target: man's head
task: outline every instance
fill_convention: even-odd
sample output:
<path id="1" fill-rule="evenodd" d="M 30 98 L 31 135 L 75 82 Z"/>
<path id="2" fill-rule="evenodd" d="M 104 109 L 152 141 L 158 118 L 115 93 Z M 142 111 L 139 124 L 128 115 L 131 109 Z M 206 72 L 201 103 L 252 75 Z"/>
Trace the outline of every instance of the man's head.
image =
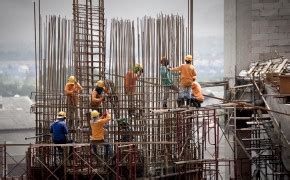
<path id="1" fill-rule="evenodd" d="M 100 113 L 96 110 L 93 110 L 91 113 L 91 118 L 94 119 L 98 118 Z"/>
<path id="2" fill-rule="evenodd" d="M 70 76 L 68 79 L 68 83 L 71 84 L 72 84 L 76 83 L 76 79 L 75 76 Z"/>
<path id="3" fill-rule="evenodd" d="M 162 58 L 161 56 L 161 61 L 160 61 L 162 65 L 167 66 L 169 64 L 169 60 L 164 56 Z"/>
<path id="4" fill-rule="evenodd" d="M 58 111 L 57 118 L 58 119 L 66 119 L 66 112 L 62 111 L 60 111 L 59 113 Z"/>
<path id="5" fill-rule="evenodd" d="M 185 58 L 185 62 L 188 64 L 190 64 L 192 61 L 193 60 L 192 55 L 186 55 Z"/>
<path id="6" fill-rule="evenodd" d="M 133 68 L 133 71 L 134 73 L 143 72 L 143 68 L 141 64 L 135 64 Z"/>

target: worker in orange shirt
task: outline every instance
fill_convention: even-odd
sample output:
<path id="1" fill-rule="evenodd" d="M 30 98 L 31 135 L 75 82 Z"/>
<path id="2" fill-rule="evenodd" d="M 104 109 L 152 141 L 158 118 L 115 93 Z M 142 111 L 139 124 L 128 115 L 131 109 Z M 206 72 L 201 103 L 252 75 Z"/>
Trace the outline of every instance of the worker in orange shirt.
<path id="1" fill-rule="evenodd" d="M 96 82 L 96 86 L 91 93 L 91 105 L 93 110 L 97 110 L 101 111 L 97 108 L 105 101 L 105 94 L 108 94 L 108 90 L 105 86 L 105 82 L 103 80 L 99 80 Z"/>
<path id="2" fill-rule="evenodd" d="M 168 69 L 171 71 L 180 72 L 180 83 L 179 96 L 177 102 L 179 107 L 185 104 L 184 103 L 184 102 L 190 103 L 191 95 L 191 89 L 192 83 L 196 80 L 196 76 L 197 74 L 195 68 L 191 63 L 192 63 L 192 55 L 187 55 L 185 58 L 185 64 L 180 65 L 179 67 L 172 68 Z"/>
<path id="3" fill-rule="evenodd" d="M 195 81 L 192 84 L 192 95 L 191 102 L 192 106 L 197 107 L 201 107 L 201 103 L 204 101 L 204 97 L 202 93 L 202 89 L 199 83 Z"/>
<path id="4" fill-rule="evenodd" d="M 74 106 L 76 106 L 78 102 L 78 95 L 83 89 L 81 85 L 77 82 L 75 76 L 70 76 L 68 79 L 68 81 L 65 86 L 64 91 L 65 91 L 65 95 L 67 95 L 68 99 L 68 104 Z"/>
<path id="5" fill-rule="evenodd" d="M 95 154 L 99 154 L 97 152 L 97 144 L 106 142 L 105 141 L 105 130 L 104 126 L 107 125 L 105 124 L 111 120 L 111 114 L 110 114 L 107 109 L 104 114 L 100 117 L 99 118 L 100 113 L 98 111 L 94 110 L 91 113 L 91 118 L 90 122 L 91 132 L 92 133 L 90 137 L 91 142 L 93 145 L 93 150 Z M 110 153 L 110 146 L 106 145 L 105 146 L 105 158 L 107 159 Z"/>
<path id="6" fill-rule="evenodd" d="M 136 84 L 138 79 L 139 79 L 143 72 L 143 68 L 141 64 L 135 64 L 135 67 L 134 65 L 133 70 L 129 70 L 125 76 L 124 79 L 124 87 L 125 93 L 128 97 L 128 114 L 131 115 L 134 113 L 135 106 L 135 102 L 134 94 L 136 90 Z"/>

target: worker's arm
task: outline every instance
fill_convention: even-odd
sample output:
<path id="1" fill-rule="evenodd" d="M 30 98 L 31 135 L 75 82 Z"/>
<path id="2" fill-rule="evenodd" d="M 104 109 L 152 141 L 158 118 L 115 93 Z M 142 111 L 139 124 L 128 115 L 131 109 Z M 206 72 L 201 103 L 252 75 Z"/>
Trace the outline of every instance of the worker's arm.
<path id="1" fill-rule="evenodd" d="M 196 79 L 197 73 L 195 67 L 193 65 L 193 71 L 194 79 Z"/>
<path id="2" fill-rule="evenodd" d="M 109 87 L 108 89 L 105 85 L 104 92 L 107 94 L 109 94 Z"/>
<path id="3" fill-rule="evenodd" d="M 142 75 L 143 71 L 141 72 L 140 70 L 139 72 L 135 74 L 134 79 L 137 81 L 140 77 Z"/>
<path id="4" fill-rule="evenodd" d="M 180 71 L 181 67 L 180 65 L 179 67 L 171 68 L 169 68 L 169 70 L 175 72 Z"/>
<path id="5" fill-rule="evenodd" d="M 111 119 L 111 114 L 108 113 L 106 114 L 101 117 L 99 121 L 100 121 L 100 123 L 104 124 L 110 121 Z"/>
<path id="6" fill-rule="evenodd" d="M 83 88 L 77 81 L 76 83 L 76 87 L 77 85 L 76 90 L 79 94 L 83 89 Z"/>
<path id="7" fill-rule="evenodd" d="M 67 83 L 64 90 L 66 95 L 73 95 L 74 91 L 73 93 L 73 90 L 69 90 L 69 85 Z"/>
<path id="8" fill-rule="evenodd" d="M 92 102 L 97 103 L 102 103 L 100 102 L 104 101 L 104 97 L 103 96 L 97 97 L 97 91 L 95 90 L 93 90 L 91 96 Z"/>

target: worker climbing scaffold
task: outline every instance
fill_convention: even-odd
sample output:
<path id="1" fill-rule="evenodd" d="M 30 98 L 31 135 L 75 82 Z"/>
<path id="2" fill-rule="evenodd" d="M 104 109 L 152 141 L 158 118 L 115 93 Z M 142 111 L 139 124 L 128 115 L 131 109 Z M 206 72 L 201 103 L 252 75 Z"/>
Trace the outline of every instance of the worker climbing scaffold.
<path id="1" fill-rule="evenodd" d="M 108 88 L 106 88 L 105 83 L 103 80 L 98 80 L 96 83 L 96 87 L 92 90 L 91 95 L 91 106 L 93 110 L 98 110 L 100 113 L 101 111 L 100 107 L 105 100 L 105 95 L 108 94 Z"/>
<path id="2" fill-rule="evenodd" d="M 191 98 L 191 89 L 192 83 L 196 80 L 196 76 L 197 74 L 194 66 L 191 64 L 193 59 L 192 56 L 193 55 L 187 55 L 185 58 L 185 64 L 180 65 L 179 67 L 171 68 L 170 67 L 170 71 L 179 72 L 180 72 L 180 83 L 179 96 L 177 102 L 178 106 L 180 107 L 184 105 L 186 101 L 187 106 L 190 102 Z"/>
<path id="3" fill-rule="evenodd" d="M 143 68 L 141 64 L 135 64 L 132 70 L 129 70 L 126 74 L 124 80 L 125 95 L 126 94 L 128 98 L 128 112 L 129 116 L 133 115 L 135 111 L 136 106 L 135 99 L 134 95 L 136 90 L 136 85 L 137 81 L 143 73 Z"/>
<path id="4" fill-rule="evenodd" d="M 68 79 L 68 81 L 65 86 L 64 90 L 66 97 L 67 95 L 67 100 L 68 124 L 71 129 L 74 125 L 74 122 L 77 116 L 77 107 L 79 99 L 79 95 L 83 89 L 82 87 L 77 81 L 75 77 L 76 76 L 70 76 Z"/>

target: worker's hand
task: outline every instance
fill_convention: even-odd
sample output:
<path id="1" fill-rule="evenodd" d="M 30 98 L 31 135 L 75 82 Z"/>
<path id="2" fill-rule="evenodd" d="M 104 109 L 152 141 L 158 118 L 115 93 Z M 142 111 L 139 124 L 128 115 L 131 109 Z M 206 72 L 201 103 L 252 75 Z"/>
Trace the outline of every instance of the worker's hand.
<path id="1" fill-rule="evenodd" d="M 111 113 L 109 111 L 107 108 L 104 112 L 104 114 L 105 116 Z"/>

